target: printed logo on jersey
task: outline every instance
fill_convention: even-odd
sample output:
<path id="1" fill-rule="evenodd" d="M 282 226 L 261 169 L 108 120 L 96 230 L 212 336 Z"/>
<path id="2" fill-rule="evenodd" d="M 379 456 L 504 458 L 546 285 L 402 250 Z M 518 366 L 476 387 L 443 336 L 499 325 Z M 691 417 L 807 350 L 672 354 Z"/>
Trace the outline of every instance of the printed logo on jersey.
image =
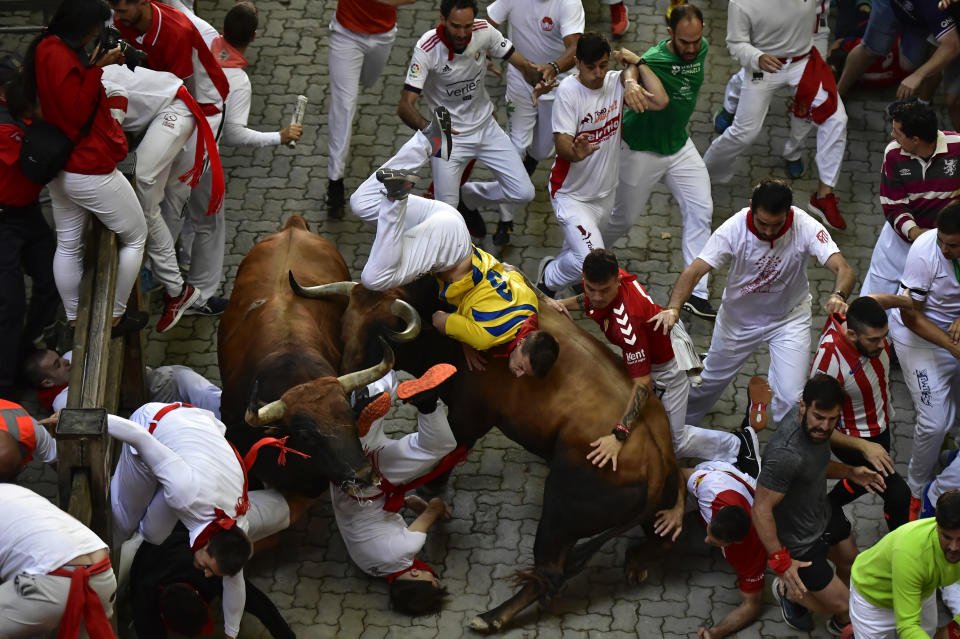
<path id="1" fill-rule="evenodd" d="M 756 261 L 755 264 L 759 273 L 754 280 L 742 286 L 740 291 L 741 295 L 745 295 L 758 292 L 763 293 L 775 292 L 771 284 L 780 277 L 781 271 L 782 258 L 775 256 L 764 256 Z"/>
<path id="2" fill-rule="evenodd" d="M 460 97 L 463 101 L 471 100 L 475 91 L 482 87 L 481 70 L 472 79 L 454 82 L 446 85 L 445 90 L 447 97 L 453 98 Z"/>
<path id="3" fill-rule="evenodd" d="M 674 75 L 678 75 L 681 71 L 681 65 L 675 64 L 674 63 L 671 67 L 671 74 Z"/>
<path id="4" fill-rule="evenodd" d="M 619 306 L 613 309 L 614 320 L 616 327 L 620 332 L 624 343 L 631 346 L 636 342 L 637 336 L 629 320 L 629 315 L 627 314 L 625 304 L 621 302 Z M 638 352 L 627 354 L 627 363 L 631 365 L 631 354 L 637 362 L 643 361 L 646 356 L 642 349 Z"/>
<path id="5" fill-rule="evenodd" d="M 451 71 L 451 67 L 449 65 L 445 64 L 443 68 L 441 70 L 442 73 L 446 73 Z"/>
<path id="6" fill-rule="evenodd" d="M 9 138 L 17 143 L 22 143 L 22 134 L 19 129 L 15 129 L 14 131 L 10 133 Z"/>
<path id="7" fill-rule="evenodd" d="M 175 123 L 178 119 L 178 115 L 171 113 L 165 113 L 163 119 L 162 126 L 173 129 L 175 128 Z"/>
<path id="8" fill-rule="evenodd" d="M 416 63 L 412 63 L 410 67 L 410 74 L 413 75 L 418 75 L 420 72 L 420 68 L 419 64 Z"/>
<path id="9" fill-rule="evenodd" d="M 553 30 L 555 26 L 554 21 L 548 16 L 544 16 L 541 21 L 541 27 L 543 31 L 549 32 Z"/>
<path id="10" fill-rule="evenodd" d="M 645 349 L 641 349 L 638 351 L 630 351 L 625 353 L 626 364 L 629 365 L 638 364 L 643 362 L 647 360 Z M 629 342 L 632 344 L 633 342 Z"/>
<path id="11" fill-rule="evenodd" d="M 610 138 L 615 135 L 619 137 L 619 131 L 621 119 L 619 109 L 619 100 L 615 99 L 610 105 L 592 113 L 588 113 L 581 121 L 580 125 L 605 123 L 600 128 L 589 130 L 582 130 L 577 132 L 586 135 L 590 143 L 594 144 L 598 144 Z"/>
<path id="12" fill-rule="evenodd" d="M 831 239 L 825 230 L 821 229 L 816 236 L 819 242 L 825 245 Z"/>
<path id="13" fill-rule="evenodd" d="M 956 158 L 950 158 L 945 160 L 945 164 L 944 169 L 945 173 L 950 176 L 954 176 L 956 172 L 958 162 Z"/>

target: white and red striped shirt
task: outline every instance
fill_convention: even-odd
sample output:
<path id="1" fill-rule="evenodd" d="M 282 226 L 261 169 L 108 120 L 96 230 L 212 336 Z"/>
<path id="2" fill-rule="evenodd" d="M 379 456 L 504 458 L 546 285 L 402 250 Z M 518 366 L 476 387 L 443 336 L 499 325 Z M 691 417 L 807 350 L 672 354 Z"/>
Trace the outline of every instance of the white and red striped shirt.
<path id="1" fill-rule="evenodd" d="M 892 404 L 889 400 L 890 394 L 889 368 L 890 364 L 890 347 L 888 341 L 884 339 L 883 350 L 879 357 L 871 358 L 861 354 L 847 338 L 842 325 L 846 319 L 844 315 L 834 314 L 828 318 L 822 334 L 812 368 L 812 374 L 823 373 L 839 380 L 847 394 L 838 428 L 843 433 L 849 436 L 865 438 L 879 435 L 886 429 L 894 416 Z"/>

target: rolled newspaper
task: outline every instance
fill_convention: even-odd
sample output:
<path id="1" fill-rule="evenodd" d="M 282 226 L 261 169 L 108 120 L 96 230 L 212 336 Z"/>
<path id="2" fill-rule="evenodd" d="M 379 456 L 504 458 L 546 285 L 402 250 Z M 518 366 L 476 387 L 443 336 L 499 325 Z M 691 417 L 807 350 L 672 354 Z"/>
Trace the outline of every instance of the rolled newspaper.
<path id="1" fill-rule="evenodd" d="M 700 374 L 703 369 L 703 365 L 691 338 L 679 320 L 671 329 L 670 337 L 675 357 L 678 367 L 686 373 L 692 386 L 697 387 L 703 383 Z"/>
<path id="2" fill-rule="evenodd" d="M 298 95 L 293 115 L 291 119 L 291 124 L 302 124 L 304 117 L 308 100 L 306 96 L 302 95 Z M 286 144 L 290 149 L 295 148 L 296 144 L 296 140 L 291 140 Z"/>

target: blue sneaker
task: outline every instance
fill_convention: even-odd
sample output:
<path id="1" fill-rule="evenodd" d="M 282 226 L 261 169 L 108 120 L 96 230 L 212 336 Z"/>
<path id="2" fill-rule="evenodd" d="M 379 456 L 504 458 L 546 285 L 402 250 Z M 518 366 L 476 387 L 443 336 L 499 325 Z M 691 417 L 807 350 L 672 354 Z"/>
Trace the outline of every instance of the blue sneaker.
<path id="1" fill-rule="evenodd" d="M 922 497 L 921 499 L 922 503 L 920 512 L 917 519 L 929 518 L 935 516 L 936 508 L 935 504 L 932 503 L 929 498 L 929 491 L 932 481 L 925 484 L 922 490 Z"/>
<path id="2" fill-rule="evenodd" d="M 141 292 L 145 294 L 161 288 L 161 283 L 155 279 L 151 270 L 146 267 L 142 267 L 140 273 L 140 278 Z"/>
<path id="3" fill-rule="evenodd" d="M 717 133 L 722 134 L 733 122 L 735 115 L 727 111 L 722 106 L 716 113 L 714 117 L 714 126 Z"/>
<path id="4" fill-rule="evenodd" d="M 197 302 L 193 304 L 185 311 L 184 315 L 217 316 L 221 315 L 225 310 L 229 302 L 229 298 L 211 297 L 203 303 Z"/>
<path id="5" fill-rule="evenodd" d="M 801 158 L 796 160 L 785 160 L 785 169 L 788 177 L 792 179 L 800 178 L 804 172 L 804 164 Z"/>
<path id="6" fill-rule="evenodd" d="M 779 577 L 774 577 L 772 584 L 774 597 L 779 601 L 783 619 L 787 626 L 795 630 L 803 632 L 812 632 L 815 626 L 811 611 L 801 605 L 794 602 L 790 601 L 786 595 L 785 589 L 781 590 L 781 583 Z"/>

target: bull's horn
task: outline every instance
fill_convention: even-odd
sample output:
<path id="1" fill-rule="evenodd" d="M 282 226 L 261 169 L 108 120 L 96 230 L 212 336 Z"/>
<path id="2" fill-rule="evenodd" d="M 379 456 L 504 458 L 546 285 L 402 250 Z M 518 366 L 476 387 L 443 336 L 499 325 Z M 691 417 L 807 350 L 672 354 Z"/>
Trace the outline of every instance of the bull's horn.
<path id="1" fill-rule="evenodd" d="M 419 334 L 421 327 L 421 320 L 419 314 L 413 306 L 404 300 L 396 299 L 391 303 L 391 310 L 394 315 L 406 321 L 406 326 L 404 330 L 398 332 L 394 331 L 390 331 L 390 338 L 396 342 L 407 342 L 412 340 Z"/>
<path id="2" fill-rule="evenodd" d="M 349 281 L 342 281 L 313 286 L 305 287 L 299 285 L 294 276 L 292 271 L 288 271 L 290 285 L 295 294 L 301 297 L 315 299 L 326 299 L 335 296 L 349 296 L 352 289 L 358 283 Z"/>
<path id="3" fill-rule="evenodd" d="M 392 349 L 383 337 L 378 338 L 384 353 L 383 358 L 380 363 L 370 368 L 340 376 L 338 379 L 346 395 L 375 381 L 380 379 L 390 371 L 394 364 L 394 354 Z"/>
<path id="4" fill-rule="evenodd" d="M 286 406 L 283 400 L 275 400 L 258 409 L 255 413 L 252 410 L 248 409 L 245 416 L 245 420 L 250 426 L 261 427 L 279 421 L 283 418 L 286 410 Z"/>

